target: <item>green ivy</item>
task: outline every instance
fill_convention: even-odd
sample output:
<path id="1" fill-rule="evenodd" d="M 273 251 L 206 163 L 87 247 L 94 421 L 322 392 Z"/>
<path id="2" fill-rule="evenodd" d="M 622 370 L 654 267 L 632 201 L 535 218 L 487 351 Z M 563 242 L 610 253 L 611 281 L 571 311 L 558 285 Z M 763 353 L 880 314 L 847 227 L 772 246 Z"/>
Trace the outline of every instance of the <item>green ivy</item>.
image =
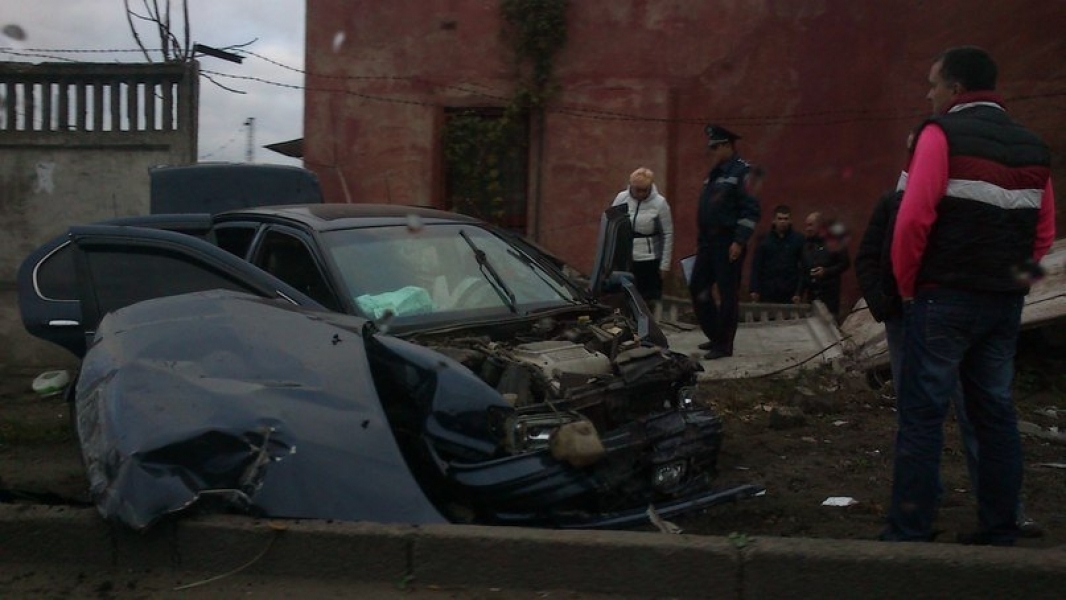
<path id="1" fill-rule="evenodd" d="M 501 35 L 511 43 L 517 77 L 514 95 L 499 117 L 488 117 L 475 111 L 463 112 L 449 116 L 444 126 L 443 139 L 445 165 L 448 175 L 448 199 L 453 210 L 496 222 L 506 212 L 507 177 L 515 177 L 505 166 L 516 163 L 516 156 L 527 147 L 525 124 L 531 111 L 541 111 L 558 89 L 553 76 L 554 57 L 566 42 L 566 14 L 570 0 L 501 0 L 500 7 L 503 20 Z"/>
<path id="2" fill-rule="evenodd" d="M 518 150 L 512 142 L 515 136 L 515 125 L 512 118 L 487 118 L 473 111 L 456 114 L 450 117 L 444 130 L 444 160 L 448 166 L 449 178 L 448 194 L 454 211 L 491 221 L 497 221 L 503 214 L 505 206 L 503 173 L 501 167 L 507 159 L 507 154 Z"/>
<path id="3" fill-rule="evenodd" d="M 526 107 L 543 108 L 558 89 L 553 77 L 555 55 L 564 47 L 567 38 L 566 15 L 570 0 L 501 0 L 501 10 L 504 21 L 504 35 L 511 43 L 515 57 L 515 65 L 521 80 L 516 99 Z"/>

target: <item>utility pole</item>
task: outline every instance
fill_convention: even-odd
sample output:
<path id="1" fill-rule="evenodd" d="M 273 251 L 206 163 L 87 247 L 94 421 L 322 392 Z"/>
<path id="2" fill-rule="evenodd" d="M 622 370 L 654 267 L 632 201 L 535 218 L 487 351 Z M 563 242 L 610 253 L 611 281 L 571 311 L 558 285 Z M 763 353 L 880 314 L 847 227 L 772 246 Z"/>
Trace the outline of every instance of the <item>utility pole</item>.
<path id="1" fill-rule="evenodd" d="M 255 117 L 248 117 L 244 123 L 247 128 L 247 139 L 246 158 L 246 162 L 250 163 L 254 162 L 254 127 Z"/>

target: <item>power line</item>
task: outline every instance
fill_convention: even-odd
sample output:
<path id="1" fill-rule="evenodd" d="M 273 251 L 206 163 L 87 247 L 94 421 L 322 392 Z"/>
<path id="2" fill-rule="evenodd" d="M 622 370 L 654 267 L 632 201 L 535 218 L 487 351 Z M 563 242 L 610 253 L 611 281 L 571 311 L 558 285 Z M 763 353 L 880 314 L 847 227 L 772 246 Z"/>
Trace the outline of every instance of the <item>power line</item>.
<path id="1" fill-rule="evenodd" d="M 691 124 L 702 124 L 716 119 L 751 126 L 791 125 L 807 125 L 812 126 L 862 122 L 881 122 L 903 120 L 913 120 L 927 116 L 927 112 L 919 110 L 904 111 L 898 109 L 889 114 L 883 109 L 872 108 L 842 109 L 800 112 L 780 115 L 754 115 L 711 118 L 706 117 L 672 118 L 630 114 L 563 104 L 546 108 L 547 112 L 571 117 L 605 121 L 626 121 Z M 446 84 L 419 77 L 404 76 L 331 75 L 314 73 L 288 65 L 246 49 L 241 48 L 238 52 L 257 58 L 284 69 L 318 79 L 348 81 L 405 81 L 425 83 L 441 89 L 452 89 L 504 102 L 510 102 L 510 98 L 502 94 L 488 91 L 487 87 L 476 84 Z M 341 93 L 374 101 L 439 108 L 450 108 L 449 104 L 401 99 L 345 90 L 314 88 L 281 83 L 257 77 L 229 75 L 211 71 L 214 76 L 244 78 L 269 85 L 322 93 Z M 1012 102 L 1066 96 L 1066 90 L 1054 92 L 1012 97 L 1004 101 Z M 808 120 L 816 117 L 825 117 L 819 120 Z M 854 115 L 847 118 L 841 115 Z"/>
<path id="2" fill-rule="evenodd" d="M 609 121 L 659 123 L 702 124 L 714 120 L 731 122 L 752 127 L 785 125 L 790 126 L 819 126 L 866 122 L 883 122 L 919 119 L 927 115 L 927 111 L 877 108 L 838 109 L 765 115 L 726 115 L 690 117 L 657 117 L 563 104 L 546 107 L 546 112 L 569 117 L 600 121 Z M 324 81 L 399 81 L 425 84 L 440 89 L 451 89 L 505 103 L 512 101 L 510 97 L 480 84 L 446 84 L 418 76 L 336 75 L 314 73 L 288 65 L 252 51 L 242 48 L 235 51 L 264 61 L 286 70 Z M 221 77 L 254 82 L 281 88 L 319 93 L 338 93 L 371 101 L 434 108 L 454 108 L 450 104 L 365 93 L 347 89 L 323 88 L 281 82 L 257 76 L 238 75 L 205 69 L 200 70 L 207 77 Z M 135 49 L 28 49 L 18 52 L 0 46 L 0 53 L 25 56 L 32 52 L 67 53 L 116 53 L 141 52 Z M 1005 98 L 1006 103 L 1021 102 L 1066 96 L 1066 89 L 1042 93 L 1021 95 Z"/>
<path id="3" fill-rule="evenodd" d="M 143 51 L 139 49 L 84 49 L 54 48 L 22 48 L 21 51 L 26 52 L 46 52 L 51 53 L 74 54 L 109 53 L 140 53 Z M 0 50 L 5 52 L 17 49 L 10 47 L 0 47 Z M 150 52 L 162 52 L 162 49 L 146 49 Z"/>
<path id="4" fill-rule="evenodd" d="M 215 155 L 220 153 L 236 141 L 237 138 L 245 127 L 242 124 L 234 133 L 232 137 L 228 140 L 210 152 L 205 154 L 200 154 L 197 160 L 202 160 L 207 159 Z"/>
<path id="5" fill-rule="evenodd" d="M 247 49 L 240 49 L 236 52 L 251 56 L 287 70 L 317 79 L 351 81 L 399 81 L 425 83 L 441 89 L 451 89 L 508 102 L 511 98 L 484 85 L 472 83 L 466 83 L 459 85 L 443 83 L 418 76 L 394 76 L 335 75 L 312 73 L 306 70 L 290 66 Z M 705 118 L 677 119 L 651 117 L 579 107 L 560 105 L 554 112 L 589 118 L 593 115 L 618 120 L 628 120 L 674 122 L 701 124 L 707 122 Z M 860 108 L 799 112 L 786 115 L 756 115 L 731 117 L 738 122 L 753 121 L 777 121 L 787 118 L 800 118 L 846 114 L 865 114 L 883 112 L 878 109 Z M 1013 102 L 1066 95 L 1066 91 L 1036 94 L 1012 97 L 1008 100 Z M 880 120 L 890 120 L 927 115 L 922 111 L 902 111 L 898 114 Z M 274 85 L 287 85 L 261 79 L 256 81 Z M 340 91 L 306 88 L 300 86 L 292 86 L 313 91 Z M 366 95 L 371 99 L 390 100 L 379 96 Z M 448 106 L 430 103 L 424 105 L 435 107 Z"/>
<path id="6" fill-rule="evenodd" d="M 894 110 L 887 112 L 882 109 L 848 109 L 817 111 L 776 115 L 735 116 L 671 118 L 636 115 L 561 105 L 557 107 L 547 107 L 547 112 L 571 117 L 604 121 L 628 121 L 693 124 L 701 124 L 713 120 L 720 120 L 754 126 L 793 125 L 798 126 L 813 126 L 865 122 L 881 122 L 918 119 L 928 115 L 927 111 L 916 110 L 910 111 Z M 235 75 L 209 70 L 200 71 L 215 76 L 256 82 L 278 87 L 321 93 L 337 93 L 378 102 L 436 108 L 452 108 L 450 104 L 428 101 L 407 99 L 377 95 L 345 89 L 308 87 L 304 85 L 287 84 L 255 76 Z M 1066 90 L 1006 99 L 1010 102 L 1066 96 Z"/>

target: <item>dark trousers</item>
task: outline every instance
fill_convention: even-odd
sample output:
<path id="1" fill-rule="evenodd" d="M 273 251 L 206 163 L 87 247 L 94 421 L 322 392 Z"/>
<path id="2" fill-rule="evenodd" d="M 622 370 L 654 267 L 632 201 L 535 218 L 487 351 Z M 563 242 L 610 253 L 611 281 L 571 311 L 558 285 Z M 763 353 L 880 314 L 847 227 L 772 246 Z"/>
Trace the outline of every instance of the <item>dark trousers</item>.
<path id="1" fill-rule="evenodd" d="M 1017 511 L 1022 478 L 1021 444 L 1011 393 L 1017 337 L 1024 298 L 1020 295 L 976 293 L 945 289 L 920 290 L 911 304 L 905 306 L 903 365 L 898 393 L 899 426 L 896 442 L 892 501 L 884 540 L 930 540 L 940 497 L 940 460 L 943 449 L 943 421 L 959 391 L 976 440 L 976 474 L 974 483 L 977 493 L 979 532 L 995 543 L 1012 544 L 1017 534 Z"/>
<path id="2" fill-rule="evenodd" d="M 811 288 L 810 301 L 819 300 L 824 303 L 829 312 L 836 317 L 839 317 L 840 305 L 840 281 L 837 279 L 834 286 L 831 282 L 825 282 L 820 286 Z"/>
<path id="3" fill-rule="evenodd" d="M 729 247 L 734 239 L 725 236 L 712 238 L 707 247 L 699 248 L 689 284 L 689 289 L 695 314 L 702 331 L 714 344 L 714 349 L 722 352 L 727 355 L 732 355 L 734 342 L 739 316 L 739 291 L 744 253 L 735 261 L 729 261 Z M 721 304 L 716 304 L 712 290 L 716 286 Z"/>
<path id="4" fill-rule="evenodd" d="M 770 303 L 787 304 L 792 303 L 792 298 L 796 295 L 795 286 L 789 290 L 768 290 L 761 293 L 759 300 L 762 303 Z"/>
<path id="5" fill-rule="evenodd" d="M 632 264 L 632 271 L 634 275 L 636 287 L 645 301 L 653 301 L 660 300 L 662 296 L 662 279 L 659 267 L 661 262 L 657 259 L 646 261 L 634 261 Z"/>

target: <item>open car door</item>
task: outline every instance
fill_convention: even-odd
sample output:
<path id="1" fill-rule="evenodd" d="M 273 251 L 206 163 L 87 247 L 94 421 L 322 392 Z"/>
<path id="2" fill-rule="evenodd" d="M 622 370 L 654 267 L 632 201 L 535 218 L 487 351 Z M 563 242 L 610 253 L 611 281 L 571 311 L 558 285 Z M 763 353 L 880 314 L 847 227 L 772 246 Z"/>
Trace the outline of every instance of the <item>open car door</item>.
<path id="1" fill-rule="evenodd" d="M 591 277 L 589 291 L 593 299 L 599 299 L 609 294 L 622 293 L 633 317 L 637 322 L 637 333 L 642 338 L 664 347 L 668 347 L 668 340 L 654 319 L 651 311 L 637 290 L 632 278 L 632 225 L 629 219 L 627 206 L 623 204 L 609 208 L 603 212 L 597 240 L 597 252 Z"/>
<path id="2" fill-rule="evenodd" d="M 20 267 L 18 283 L 20 310 L 24 325 L 31 334 L 64 347 L 81 359 L 104 314 L 147 299 L 215 289 L 235 290 L 267 298 L 279 298 L 299 306 L 324 310 L 320 304 L 268 273 L 196 237 L 160 229 L 103 224 L 72 227 L 66 235 L 54 239 L 31 254 Z"/>
<path id="3" fill-rule="evenodd" d="M 630 273 L 632 266 L 632 226 L 628 216 L 628 208 L 624 204 L 608 208 L 602 215 L 597 240 L 597 252 L 590 280 L 590 291 L 593 297 L 598 297 L 618 285 L 622 273 Z"/>

